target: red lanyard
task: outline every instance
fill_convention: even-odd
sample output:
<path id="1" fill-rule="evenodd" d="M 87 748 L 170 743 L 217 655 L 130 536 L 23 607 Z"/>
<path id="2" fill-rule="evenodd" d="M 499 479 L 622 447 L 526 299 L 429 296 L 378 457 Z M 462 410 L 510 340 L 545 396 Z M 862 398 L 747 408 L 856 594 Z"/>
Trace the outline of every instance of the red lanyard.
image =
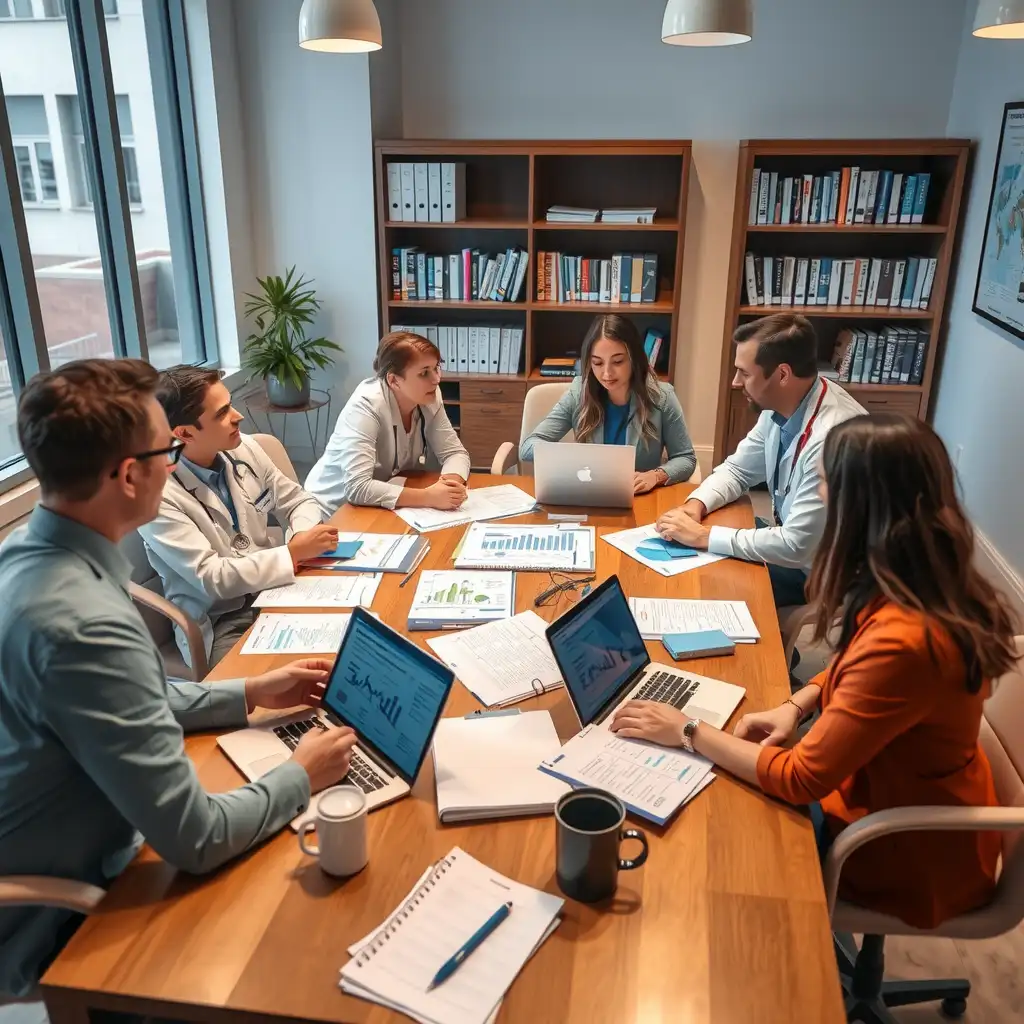
<path id="1" fill-rule="evenodd" d="M 796 464 L 803 450 L 809 441 L 816 418 L 821 408 L 827 388 L 826 378 L 821 378 L 822 387 L 819 397 L 812 413 L 806 425 L 797 442 L 792 461 L 789 476 L 785 490 L 781 495 L 783 499 L 788 496 L 791 486 Z M 786 453 L 782 452 L 778 458 L 775 476 L 775 486 L 772 497 L 774 502 L 774 493 L 778 488 L 778 479 L 782 459 Z"/>

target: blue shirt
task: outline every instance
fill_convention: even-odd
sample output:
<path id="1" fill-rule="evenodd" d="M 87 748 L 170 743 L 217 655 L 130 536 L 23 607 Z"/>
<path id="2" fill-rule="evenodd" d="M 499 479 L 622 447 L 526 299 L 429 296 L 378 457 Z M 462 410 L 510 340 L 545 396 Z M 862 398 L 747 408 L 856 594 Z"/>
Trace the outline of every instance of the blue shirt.
<path id="1" fill-rule="evenodd" d="M 183 456 L 181 460 L 192 473 L 221 499 L 229 514 L 236 532 L 238 528 L 238 518 L 226 476 L 226 464 L 222 455 L 218 455 L 214 468 L 200 467 Z"/>
<path id="2" fill-rule="evenodd" d="M 158 650 L 127 591 L 133 565 L 115 544 L 90 528 L 37 505 L 27 526 L 16 531 L 0 546 L 0 828 L 0 875 L 35 874 L 81 880 L 105 888 L 136 854 L 140 832 L 160 856 L 178 868 L 197 873 L 212 869 L 269 837 L 309 805 L 309 779 L 302 767 L 289 760 L 253 783 L 223 794 L 205 792 L 184 749 L 182 730 L 242 728 L 247 721 L 244 679 L 210 685 L 167 682 Z M 58 909 L 30 906 L 0 908 L 0 993 L 24 994 L 31 989 L 72 913 Z"/>
<path id="3" fill-rule="evenodd" d="M 606 394 L 604 402 L 604 444 L 626 445 L 626 436 L 630 410 L 630 406 L 628 402 L 624 405 L 615 405 Z"/>
<path id="4" fill-rule="evenodd" d="M 796 441 L 800 433 L 808 406 L 813 397 L 816 402 L 821 392 L 820 377 L 816 379 L 797 408 L 788 419 L 776 411 L 771 417 L 773 422 L 780 427 L 780 439 L 773 482 L 773 493 L 774 509 L 781 510 L 783 502 L 783 491 L 785 482 L 780 479 L 780 465 L 787 451 Z"/>

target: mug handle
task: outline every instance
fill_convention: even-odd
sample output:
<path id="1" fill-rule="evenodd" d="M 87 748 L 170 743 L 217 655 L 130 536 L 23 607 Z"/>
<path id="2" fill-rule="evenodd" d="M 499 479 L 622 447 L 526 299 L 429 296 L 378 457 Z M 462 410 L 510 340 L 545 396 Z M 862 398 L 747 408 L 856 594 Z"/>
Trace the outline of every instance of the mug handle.
<path id="1" fill-rule="evenodd" d="M 647 838 L 642 831 L 635 829 L 627 829 L 620 832 L 620 840 L 635 839 L 639 841 L 642 845 L 642 849 L 638 857 L 628 860 L 620 859 L 617 864 L 621 870 L 629 870 L 637 868 L 641 866 L 646 862 L 649 850 Z"/>
<path id="2" fill-rule="evenodd" d="M 305 837 L 316 828 L 316 820 L 311 820 L 303 823 L 298 832 L 298 840 L 301 850 L 309 856 L 320 857 L 320 850 L 319 846 L 306 846 Z M 644 860 L 646 858 L 646 840 L 645 842 Z"/>

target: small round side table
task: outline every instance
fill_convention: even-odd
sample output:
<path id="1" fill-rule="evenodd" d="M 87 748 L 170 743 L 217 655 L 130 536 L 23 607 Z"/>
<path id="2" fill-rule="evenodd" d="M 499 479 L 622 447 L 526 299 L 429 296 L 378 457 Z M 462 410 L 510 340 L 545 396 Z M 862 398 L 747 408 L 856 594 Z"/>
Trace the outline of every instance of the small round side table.
<path id="1" fill-rule="evenodd" d="M 304 414 L 315 461 L 323 450 L 318 448 L 321 435 L 321 412 L 324 411 L 325 425 L 323 436 L 324 449 L 331 430 L 331 396 L 330 389 L 311 389 L 309 402 L 291 408 L 274 405 L 270 402 L 264 390 L 256 390 L 242 397 L 248 419 L 254 423 L 253 411 L 261 413 L 265 416 L 270 433 L 287 447 L 287 424 L 289 414 Z M 273 416 L 280 416 L 280 435 L 275 428 Z"/>

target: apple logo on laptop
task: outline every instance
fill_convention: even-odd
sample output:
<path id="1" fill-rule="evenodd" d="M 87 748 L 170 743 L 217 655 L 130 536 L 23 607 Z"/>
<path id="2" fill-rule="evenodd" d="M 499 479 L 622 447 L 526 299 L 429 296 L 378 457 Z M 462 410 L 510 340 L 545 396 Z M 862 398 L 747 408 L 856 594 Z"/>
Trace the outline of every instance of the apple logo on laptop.
<path id="1" fill-rule="evenodd" d="M 577 471 L 577 477 L 580 482 L 592 482 L 592 477 L 590 467 L 583 467 Z"/>

